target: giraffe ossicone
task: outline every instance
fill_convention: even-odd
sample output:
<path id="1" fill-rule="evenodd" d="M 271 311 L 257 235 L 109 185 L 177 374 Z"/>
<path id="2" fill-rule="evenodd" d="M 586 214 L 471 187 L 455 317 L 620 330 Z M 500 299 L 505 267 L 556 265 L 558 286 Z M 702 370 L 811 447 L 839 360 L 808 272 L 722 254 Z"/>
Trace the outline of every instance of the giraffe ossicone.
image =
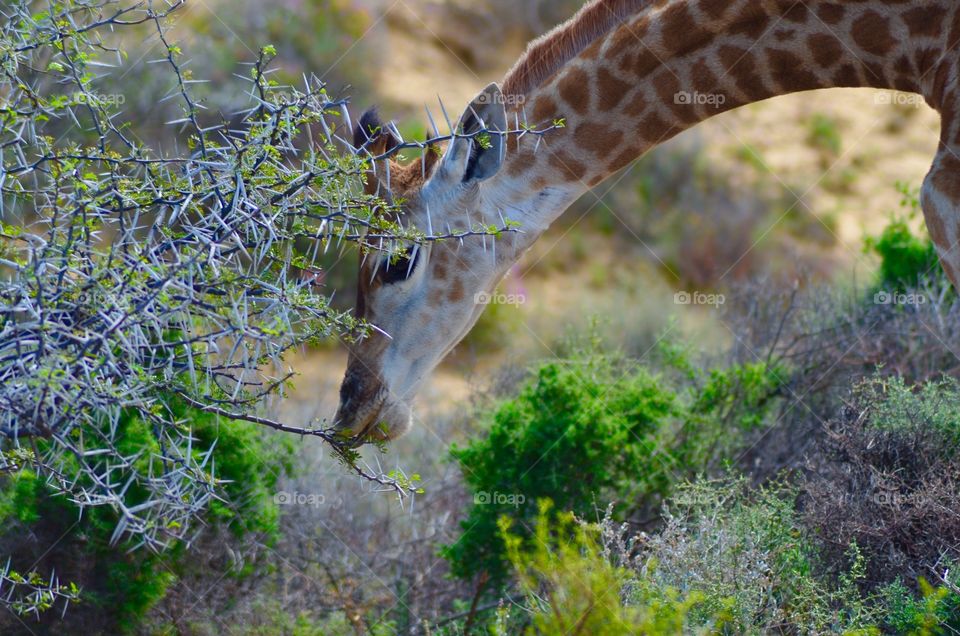
<path id="1" fill-rule="evenodd" d="M 942 114 L 940 148 L 920 194 L 925 217 L 944 268 L 954 285 L 960 287 L 960 3 L 949 0 L 867 0 L 851 1 L 791 0 L 592 0 L 570 20 L 534 42 L 501 83 L 488 85 L 466 108 L 446 149 L 405 165 L 384 159 L 367 174 L 367 188 L 389 200 L 402 200 L 403 224 L 468 231 L 476 222 L 494 226 L 503 217 L 518 222 L 522 231 L 498 237 L 495 251 L 479 236 L 421 246 L 393 273 L 375 259 L 365 259 L 359 275 L 357 314 L 378 329 L 351 348 L 334 425 L 358 441 L 395 438 L 410 427 L 413 399 L 424 380 L 476 322 L 486 303 L 476 301 L 492 292 L 508 270 L 566 208 L 588 190 L 653 147 L 712 115 L 778 95 L 829 87 L 872 87 L 915 93 Z M 398 142 L 371 114 L 360 120 L 354 144 L 378 156 Z M 520 134 L 468 136 L 481 128 L 506 132 L 511 122 L 547 123 L 563 119 L 565 125 L 542 137 Z"/>

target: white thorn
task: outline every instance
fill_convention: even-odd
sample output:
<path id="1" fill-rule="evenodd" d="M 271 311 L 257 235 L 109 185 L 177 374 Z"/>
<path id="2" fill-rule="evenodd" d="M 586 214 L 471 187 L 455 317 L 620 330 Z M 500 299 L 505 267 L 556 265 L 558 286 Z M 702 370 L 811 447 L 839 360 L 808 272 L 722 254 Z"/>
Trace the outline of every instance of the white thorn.
<path id="1" fill-rule="evenodd" d="M 440 137 L 441 135 L 436 123 L 428 106 L 425 106 L 426 113 L 433 131 L 434 138 Z"/>

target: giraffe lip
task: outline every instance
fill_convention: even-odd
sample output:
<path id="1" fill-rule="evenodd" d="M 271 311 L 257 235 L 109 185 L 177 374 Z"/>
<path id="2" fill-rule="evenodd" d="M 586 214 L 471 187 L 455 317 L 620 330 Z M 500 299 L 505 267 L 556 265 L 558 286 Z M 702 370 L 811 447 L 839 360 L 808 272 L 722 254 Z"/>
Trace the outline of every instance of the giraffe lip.
<path id="1" fill-rule="evenodd" d="M 375 405 L 366 410 L 369 415 L 360 420 L 356 419 L 356 409 L 348 416 L 344 416 L 344 405 L 340 407 L 335 417 L 335 428 L 338 433 L 344 434 L 344 444 L 350 448 L 356 448 L 367 442 L 371 430 L 377 425 L 379 417 L 383 409 L 385 399 L 381 398 L 375 401 Z M 355 421 L 362 421 L 363 425 L 357 430 Z M 345 434 L 350 433 L 350 438 Z"/>

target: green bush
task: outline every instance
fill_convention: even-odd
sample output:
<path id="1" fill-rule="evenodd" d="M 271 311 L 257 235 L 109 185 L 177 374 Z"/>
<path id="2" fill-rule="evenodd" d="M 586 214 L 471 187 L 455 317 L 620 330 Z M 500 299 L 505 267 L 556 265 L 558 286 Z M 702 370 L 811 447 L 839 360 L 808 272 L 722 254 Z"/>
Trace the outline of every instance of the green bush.
<path id="1" fill-rule="evenodd" d="M 897 187 L 903 198 L 901 204 L 906 210 L 905 216 L 895 217 L 879 236 L 868 238 L 866 245 L 867 251 L 875 254 L 880 257 L 879 285 L 888 291 L 900 291 L 917 285 L 924 277 L 942 275 L 935 247 L 929 237 L 916 235 L 908 224 L 919 215 L 920 205 L 917 191 L 902 183 L 898 183 Z"/>
<path id="2" fill-rule="evenodd" d="M 674 349 L 669 352 L 669 365 L 683 372 L 676 378 L 657 374 L 618 356 L 579 351 L 568 360 L 544 363 L 513 399 L 503 401 L 485 417 L 490 425 L 485 435 L 462 448 L 454 446 L 450 453 L 459 464 L 474 501 L 461 525 L 463 532 L 454 544 L 446 546 L 441 553 L 450 561 L 454 575 L 467 579 L 484 573 L 496 584 L 502 583 L 506 574 L 504 546 L 497 530 L 497 519 L 504 514 L 517 521 L 517 533 L 530 526 L 536 513 L 530 502 L 549 497 L 558 509 L 589 518 L 611 501 L 621 502 L 620 517 L 640 512 L 648 515 L 660 505 L 677 481 L 715 468 L 741 448 L 747 433 L 763 425 L 782 384 L 782 371 L 763 364 L 739 365 L 703 373 L 695 371 L 685 355 Z"/>
<path id="3" fill-rule="evenodd" d="M 892 634 L 943 634 L 960 619 L 960 597 L 950 589 L 957 589 L 957 580 L 936 589 L 921 579 L 915 592 L 897 581 L 877 591 L 867 586 L 867 554 L 853 541 L 845 548 L 845 568 L 837 572 L 825 559 L 824 543 L 804 526 L 796 505 L 798 489 L 784 485 L 754 488 L 745 479 L 699 480 L 679 486 L 667 509 L 665 525 L 653 535 L 629 536 L 608 518 L 601 524 L 606 554 L 612 563 L 628 567 L 631 573 L 621 591 L 627 603 L 645 606 L 657 601 L 669 601 L 678 589 L 699 599 L 685 617 L 689 629 L 715 627 L 718 617 L 723 617 L 722 633 L 753 634 L 778 633 L 822 634 L 827 633 L 876 634 L 883 630 Z"/>
<path id="4" fill-rule="evenodd" d="M 703 600 L 689 617 L 694 624 L 709 624 L 720 611 L 727 617 L 727 627 L 734 633 L 767 633 L 785 625 L 798 633 L 835 633 L 868 628 L 874 623 L 874 614 L 856 585 L 863 577 L 863 559 L 855 545 L 848 547 L 851 567 L 833 581 L 817 576 L 820 558 L 817 543 L 804 532 L 795 509 L 796 491 L 783 485 L 753 489 L 742 479 L 714 481 L 698 481 L 680 486 L 669 506 L 664 528 L 644 542 L 642 554 L 634 563 L 638 578 L 634 591 L 644 600 L 664 595 L 663 590 L 678 589 L 696 591 Z M 618 552 L 626 552 L 621 541 Z"/>
<path id="5" fill-rule="evenodd" d="M 558 508 L 588 517 L 595 508 L 597 494 L 604 500 L 667 492 L 671 478 L 657 447 L 659 430 L 665 420 L 676 416 L 678 407 L 676 395 L 643 369 L 624 373 L 620 365 L 610 357 L 596 357 L 544 364 L 516 398 L 502 403 L 492 415 L 488 434 L 463 448 L 453 447 L 451 453 L 463 470 L 464 478 L 475 499 L 462 526 L 464 532 L 457 542 L 443 550 L 457 576 L 468 578 L 485 571 L 495 582 L 502 582 L 507 570 L 503 543 L 497 528 L 498 518 L 506 513 L 522 524 L 532 522 L 537 513 L 532 503 L 541 498 L 551 498 Z"/>
<path id="6" fill-rule="evenodd" d="M 520 622 L 527 623 L 525 633 L 552 636 L 574 634 L 609 635 L 634 634 L 661 635 L 711 633 L 724 623 L 722 609 L 706 621 L 702 612 L 699 624 L 692 624 L 689 617 L 703 602 L 702 594 L 672 588 L 664 589 L 658 596 L 641 599 L 625 593 L 635 576 L 629 570 L 611 563 L 605 555 L 598 527 L 577 522 L 570 512 L 552 516 L 550 500 L 542 500 L 536 520 L 532 543 L 512 532 L 508 518 L 502 519 L 500 526 L 510 562 L 517 576 L 527 609 Z M 515 627 L 509 631 L 502 627 L 494 632 L 504 635 L 519 633 Z"/>
<path id="7" fill-rule="evenodd" d="M 933 587 L 922 577 L 919 582 L 920 596 L 916 595 L 898 580 L 882 589 L 878 596 L 884 608 L 884 622 L 889 631 L 898 634 L 908 634 L 912 636 L 925 636 L 946 633 L 945 627 L 949 625 L 954 634 L 960 620 L 960 596 L 946 587 Z"/>
<path id="8" fill-rule="evenodd" d="M 43 557 L 55 557 L 58 564 L 72 570 L 83 581 L 80 602 L 95 607 L 103 622 L 123 631 L 132 631 L 150 608 L 165 595 L 180 573 L 190 566 L 189 551 L 182 542 L 173 543 L 165 553 L 132 549 L 137 546 L 128 540 L 114 545 L 113 537 L 121 516 L 109 506 L 79 508 L 66 498 L 54 495 L 44 479 L 28 468 L 8 476 L 0 491 L 0 521 L 5 529 L 0 536 L 4 543 L 16 545 L 17 537 L 29 532 L 59 540 L 56 550 Z M 228 528 L 237 540 L 252 532 L 262 541 L 273 542 L 278 534 L 279 509 L 272 498 L 279 475 L 291 472 L 292 441 L 275 436 L 269 439 L 256 424 L 228 421 L 169 400 L 166 406 L 191 430 L 194 440 L 193 451 L 199 459 L 212 449 L 209 466 L 214 469 L 219 491 L 202 516 L 210 526 Z M 124 456 L 142 453 L 131 469 L 145 474 L 160 443 L 151 427 L 130 412 L 122 417 L 114 441 Z M 143 502 L 146 496 L 135 484 L 125 492 L 124 505 L 133 507 Z M 75 436 L 90 435 L 91 431 L 77 431 Z M 42 453 L 44 442 L 38 439 L 38 448 Z"/>

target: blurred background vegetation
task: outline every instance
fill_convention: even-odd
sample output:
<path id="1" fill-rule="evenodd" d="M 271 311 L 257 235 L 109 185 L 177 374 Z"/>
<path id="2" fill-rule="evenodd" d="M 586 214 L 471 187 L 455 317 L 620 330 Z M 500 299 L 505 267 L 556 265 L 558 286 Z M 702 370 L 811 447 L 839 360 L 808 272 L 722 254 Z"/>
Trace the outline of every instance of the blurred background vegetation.
<path id="1" fill-rule="evenodd" d="M 924 106 L 882 103 L 871 90 L 821 91 L 772 100 L 723 115 L 657 149 L 574 205 L 502 283 L 505 291 L 525 296 L 520 306 L 493 305 L 424 391 L 415 429 L 384 452 L 364 450 L 370 460 L 420 473 L 425 493 L 402 504 L 345 473 L 317 441 L 290 438 L 185 410 L 203 450 L 213 445 L 220 476 L 232 480 L 195 543 L 159 555 L 110 544 L 110 514 L 82 516 L 25 472 L 5 479 L 0 492 L 0 555 L 15 554 L 20 568 L 56 573 L 82 590 L 66 615 L 0 616 L 1 633 L 265 634 L 664 633 L 955 633 L 960 627 L 960 458 L 957 454 L 960 362 L 960 305 L 937 267 L 917 209 L 917 190 L 936 148 L 938 117 Z M 531 38 L 573 13 L 580 2 L 534 0 L 212 0 L 187 3 L 170 32 L 186 54 L 206 107 L 231 120 L 242 101 L 231 79 L 264 43 L 275 45 L 284 82 L 315 72 L 335 94 L 350 95 L 355 114 L 374 102 L 408 134 L 425 131 L 423 107 L 441 97 L 454 112 L 488 81 L 499 79 Z M 126 34 L 129 59 L 109 80 L 150 147 L 177 143 L 165 123 L 181 115 L 166 101 L 170 78 L 150 70 L 156 39 L 145 30 Z M 331 342 L 297 356 L 295 390 L 277 409 L 286 418 L 330 417 L 346 358 L 341 346 Z M 342 308 L 352 307 L 356 258 L 349 252 L 326 260 L 324 282 Z M 681 292 L 724 294 L 723 307 L 675 304 Z M 923 296 L 923 304 L 878 303 L 878 294 Z M 144 424 L 129 419 L 123 437 L 136 446 Z"/>

